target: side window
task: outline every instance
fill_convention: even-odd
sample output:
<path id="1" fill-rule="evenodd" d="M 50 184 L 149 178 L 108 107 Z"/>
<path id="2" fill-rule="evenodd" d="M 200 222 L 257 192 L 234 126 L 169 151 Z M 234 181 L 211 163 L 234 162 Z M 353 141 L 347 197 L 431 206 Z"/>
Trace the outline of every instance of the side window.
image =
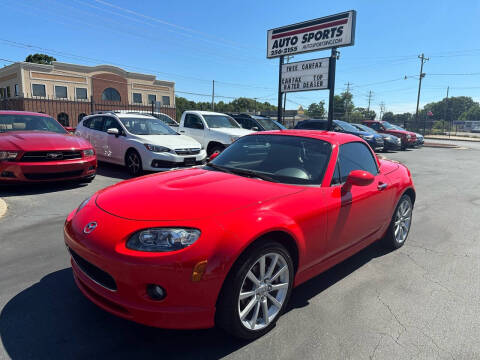
<path id="1" fill-rule="evenodd" d="M 375 130 L 380 130 L 380 124 L 376 123 L 370 123 L 369 126 Z"/>
<path id="2" fill-rule="evenodd" d="M 367 171 L 374 175 L 378 174 L 377 164 L 370 150 L 363 143 L 357 142 L 350 142 L 352 143 L 347 143 L 340 146 L 339 153 L 340 183 L 345 182 L 350 172 L 354 170 L 362 170 Z"/>
<path id="3" fill-rule="evenodd" d="M 186 127 L 196 129 L 204 129 L 204 126 L 202 121 L 196 116 L 192 114 L 187 114 L 184 123 L 184 127 Z"/>
<path id="4" fill-rule="evenodd" d="M 340 176 L 339 163 L 337 159 L 337 164 L 336 162 L 334 173 L 332 177 L 331 186 L 341 184 Z"/>
<path id="5" fill-rule="evenodd" d="M 99 116 L 91 119 L 90 125 L 89 128 L 95 130 L 99 131 L 103 131 L 103 117 Z"/>
<path id="6" fill-rule="evenodd" d="M 104 130 L 102 130 L 106 132 L 106 131 L 111 128 L 115 128 L 119 130 L 120 134 L 124 133 L 122 128 L 116 119 L 112 118 L 114 117 L 106 116 L 108 117 L 104 117 Z"/>
<path id="7" fill-rule="evenodd" d="M 246 128 L 251 130 L 254 127 L 258 127 L 256 128 L 260 129 L 260 126 L 254 121 L 250 119 L 246 119 Z"/>
<path id="8" fill-rule="evenodd" d="M 92 119 L 90 118 L 88 119 L 87 119 L 84 121 L 83 121 L 82 125 L 87 128 L 91 127 L 90 126 L 91 121 Z"/>

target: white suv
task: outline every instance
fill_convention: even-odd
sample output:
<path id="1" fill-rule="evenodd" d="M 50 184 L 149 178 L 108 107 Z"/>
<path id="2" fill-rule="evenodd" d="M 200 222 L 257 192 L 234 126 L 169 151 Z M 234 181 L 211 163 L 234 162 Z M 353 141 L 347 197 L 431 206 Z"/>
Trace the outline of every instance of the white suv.
<path id="1" fill-rule="evenodd" d="M 154 171 L 164 170 L 179 167 L 185 167 L 203 164 L 206 162 L 206 152 L 202 147 L 200 143 L 190 137 L 179 134 L 158 119 L 150 115 L 135 113 L 125 113 L 105 112 L 84 117 L 76 128 L 75 135 L 82 137 L 90 141 L 96 151 L 98 160 L 117 164 L 125 165 L 130 173 L 135 176 L 141 174 L 143 170 Z"/>

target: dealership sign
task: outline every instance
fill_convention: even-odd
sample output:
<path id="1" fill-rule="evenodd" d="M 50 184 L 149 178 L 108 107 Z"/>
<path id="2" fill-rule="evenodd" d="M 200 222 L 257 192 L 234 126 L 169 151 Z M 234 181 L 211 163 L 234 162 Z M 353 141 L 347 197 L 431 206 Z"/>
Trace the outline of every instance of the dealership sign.
<path id="1" fill-rule="evenodd" d="M 282 65 L 281 76 L 281 93 L 313 90 L 328 89 L 329 58 L 320 58 L 322 59 L 317 59 L 291 63 L 285 64 Z"/>
<path id="2" fill-rule="evenodd" d="M 347 12 L 286 26 L 268 30 L 267 37 L 267 58 L 273 58 L 277 57 L 327 49 L 352 45 L 354 44 L 356 11 L 352 10 Z"/>

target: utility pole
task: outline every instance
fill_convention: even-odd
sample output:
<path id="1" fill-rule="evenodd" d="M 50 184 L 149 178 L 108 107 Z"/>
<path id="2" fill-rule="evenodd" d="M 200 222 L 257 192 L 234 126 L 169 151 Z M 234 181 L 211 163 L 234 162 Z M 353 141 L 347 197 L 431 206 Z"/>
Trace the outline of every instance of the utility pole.
<path id="1" fill-rule="evenodd" d="M 373 95 L 373 93 L 370 89 L 368 96 L 368 104 L 367 113 L 369 117 L 370 114 L 370 108 L 371 102 Z"/>
<path id="2" fill-rule="evenodd" d="M 379 104 L 380 106 L 380 120 L 382 120 L 382 117 L 385 111 L 385 103 L 383 101 Z"/>
<path id="3" fill-rule="evenodd" d="M 255 103 L 254 104 L 254 115 L 258 115 L 256 114 L 257 108 L 257 99 L 259 98 L 254 98 Z"/>
<path id="4" fill-rule="evenodd" d="M 415 123 L 416 128 L 418 131 L 418 118 L 419 104 L 421 89 L 422 79 L 425 75 L 425 73 L 423 73 L 423 66 L 425 62 L 429 60 L 429 58 L 427 58 L 423 55 L 425 54 L 423 53 L 417 57 L 421 60 L 420 72 L 419 77 L 419 84 L 418 91 L 416 108 Z"/>
<path id="5" fill-rule="evenodd" d="M 348 96 L 345 103 L 345 114 L 347 122 L 349 121 L 348 108 L 349 103 Z M 345 84 L 347 87 L 346 91 L 347 95 L 350 95 L 350 85 L 354 85 L 352 83 L 348 82 Z"/>
<path id="6" fill-rule="evenodd" d="M 448 85 L 447 89 L 446 98 L 446 102 L 444 118 L 442 129 L 442 134 L 444 133 L 445 129 L 445 121 L 447 121 L 448 107 L 449 88 L 449 86 Z M 450 130 L 449 132 L 449 138 L 450 136 Z"/>
<path id="7" fill-rule="evenodd" d="M 216 81 L 212 80 L 212 104 L 211 102 L 212 111 L 214 111 L 214 98 L 215 94 L 214 96 L 215 92 L 215 82 Z"/>

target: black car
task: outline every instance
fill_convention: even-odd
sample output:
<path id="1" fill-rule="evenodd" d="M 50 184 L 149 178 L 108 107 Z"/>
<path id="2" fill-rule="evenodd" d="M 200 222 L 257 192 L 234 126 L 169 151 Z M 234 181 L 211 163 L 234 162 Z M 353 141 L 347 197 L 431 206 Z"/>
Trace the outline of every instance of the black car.
<path id="1" fill-rule="evenodd" d="M 286 128 L 284 126 L 273 120 L 267 117 L 260 116 L 247 114 L 227 114 L 234 118 L 243 128 L 255 131 L 282 130 Z"/>
<path id="2" fill-rule="evenodd" d="M 379 133 L 373 129 L 365 125 L 361 124 L 351 124 L 360 130 L 363 131 L 368 132 L 372 134 L 376 134 L 382 136 L 384 141 L 384 146 L 383 151 L 394 150 L 400 150 L 401 148 L 401 140 L 400 138 L 390 134 L 383 133 Z"/>
<path id="3" fill-rule="evenodd" d="M 383 150 L 384 144 L 383 137 L 378 134 L 374 134 L 364 131 L 359 130 L 351 124 L 347 122 L 339 120 L 333 120 L 333 131 L 352 134 L 360 137 L 366 141 L 371 147 L 375 151 L 379 150 Z M 327 130 L 327 120 L 310 119 L 302 121 L 296 124 L 295 129 L 323 130 Z"/>

